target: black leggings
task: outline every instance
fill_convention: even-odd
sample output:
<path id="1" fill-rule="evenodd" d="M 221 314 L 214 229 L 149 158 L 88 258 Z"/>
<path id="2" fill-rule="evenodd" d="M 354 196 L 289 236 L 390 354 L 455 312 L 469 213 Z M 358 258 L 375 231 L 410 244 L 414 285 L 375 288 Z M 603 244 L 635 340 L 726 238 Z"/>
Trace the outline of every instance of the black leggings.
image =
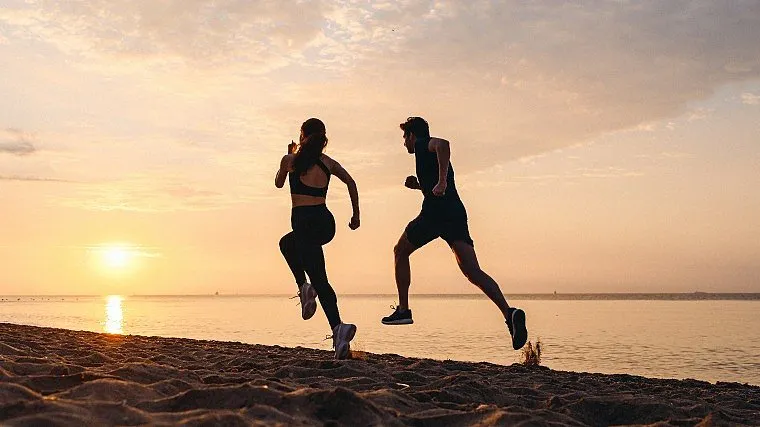
<path id="1" fill-rule="evenodd" d="M 333 215 L 324 204 L 312 206 L 301 206 L 292 208 L 291 221 L 292 231 L 282 237 L 279 243 L 280 249 L 292 272 L 298 287 L 305 282 L 307 273 L 317 294 L 321 305 L 332 328 L 341 323 L 340 317 L 337 305 L 337 297 L 327 278 L 324 255 L 322 245 L 329 243 L 335 235 L 335 221 Z"/>

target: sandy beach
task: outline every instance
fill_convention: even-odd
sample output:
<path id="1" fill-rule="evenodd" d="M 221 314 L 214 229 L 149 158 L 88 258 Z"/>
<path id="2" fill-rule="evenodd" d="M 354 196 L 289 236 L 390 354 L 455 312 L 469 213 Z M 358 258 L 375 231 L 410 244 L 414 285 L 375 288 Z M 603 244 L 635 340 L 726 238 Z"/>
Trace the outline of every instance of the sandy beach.
<path id="1" fill-rule="evenodd" d="M 627 375 L 610 375 L 554 371 L 547 368 L 407 358 L 389 354 L 357 353 L 355 360 L 335 361 L 330 351 L 172 338 L 112 335 L 0 323 L 0 422 L 4 425 L 319 425 L 605 425 L 618 424 L 705 425 L 760 425 L 760 387 L 731 383 L 711 383 L 693 380 L 652 379 Z"/>

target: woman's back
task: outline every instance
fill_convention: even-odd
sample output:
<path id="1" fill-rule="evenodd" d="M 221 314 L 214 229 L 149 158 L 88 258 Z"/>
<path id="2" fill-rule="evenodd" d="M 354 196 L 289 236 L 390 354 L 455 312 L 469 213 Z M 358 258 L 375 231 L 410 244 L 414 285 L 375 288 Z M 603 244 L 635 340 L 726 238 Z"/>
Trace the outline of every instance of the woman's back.
<path id="1" fill-rule="evenodd" d="M 290 170 L 289 175 L 290 190 L 293 203 L 294 206 L 320 204 L 325 203 L 328 188 L 330 180 L 331 172 L 328 166 L 332 160 L 322 154 L 313 165 L 309 166 L 303 174 L 299 174 L 294 167 Z"/>
<path id="2" fill-rule="evenodd" d="M 325 155 L 322 155 L 316 164 L 310 167 L 304 174 L 299 177 L 301 182 L 306 185 L 315 188 L 323 188 L 329 185 L 330 174 L 329 169 L 325 162 Z"/>

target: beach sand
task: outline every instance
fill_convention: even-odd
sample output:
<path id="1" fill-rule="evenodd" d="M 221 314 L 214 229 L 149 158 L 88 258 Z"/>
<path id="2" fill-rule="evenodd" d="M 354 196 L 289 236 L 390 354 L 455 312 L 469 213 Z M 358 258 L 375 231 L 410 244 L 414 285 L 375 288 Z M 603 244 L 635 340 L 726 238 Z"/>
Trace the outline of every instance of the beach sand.
<path id="1" fill-rule="evenodd" d="M 628 375 L 610 375 L 554 371 L 547 368 L 407 358 L 395 355 L 358 353 L 355 360 L 335 361 L 330 351 L 172 338 L 113 335 L 0 323 L 0 424 L 5 425 L 287 425 L 407 425 L 428 426 L 483 425 L 599 425 L 621 424 L 702 425 L 760 424 L 760 387 L 730 383 L 711 384 L 703 381 L 652 379 Z"/>

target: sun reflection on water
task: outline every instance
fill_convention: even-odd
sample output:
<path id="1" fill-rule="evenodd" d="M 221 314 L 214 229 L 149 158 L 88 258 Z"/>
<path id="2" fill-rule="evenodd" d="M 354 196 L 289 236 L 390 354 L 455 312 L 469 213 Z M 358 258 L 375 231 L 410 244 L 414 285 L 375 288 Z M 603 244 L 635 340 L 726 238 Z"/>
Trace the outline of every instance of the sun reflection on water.
<path id="1" fill-rule="evenodd" d="M 111 295 L 106 298 L 105 313 L 104 330 L 106 333 L 119 334 L 123 334 L 122 324 L 123 322 L 123 314 L 122 305 L 123 297 L 119 295 Z"/>

